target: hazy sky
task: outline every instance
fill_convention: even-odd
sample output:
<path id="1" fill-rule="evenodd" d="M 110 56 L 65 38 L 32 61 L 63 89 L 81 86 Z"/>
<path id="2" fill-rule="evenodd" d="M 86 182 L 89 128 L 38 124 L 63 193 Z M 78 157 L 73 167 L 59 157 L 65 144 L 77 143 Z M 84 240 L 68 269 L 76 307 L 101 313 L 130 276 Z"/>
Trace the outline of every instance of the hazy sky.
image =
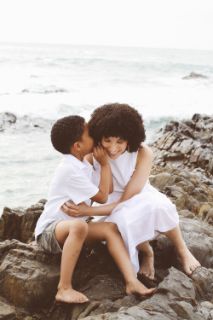
<path id="1" fill-rule="evenodd" d="M 213 49 L 213 0 L 74 0 L 0 0 L 0 42 L 55 43 L 113 45 L 182 48 Z"/>

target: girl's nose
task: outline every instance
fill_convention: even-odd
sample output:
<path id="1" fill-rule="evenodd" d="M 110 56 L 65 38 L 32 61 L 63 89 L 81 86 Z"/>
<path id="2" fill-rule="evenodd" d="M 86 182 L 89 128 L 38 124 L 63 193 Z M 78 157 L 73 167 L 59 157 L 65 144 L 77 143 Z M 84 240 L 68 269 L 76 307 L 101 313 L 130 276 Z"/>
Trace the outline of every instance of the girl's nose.
<path id="1" fill-rule="evenodd" d="M 109 150 L 111 154 L 118 152 L 117 151 L 117 146 L 116 145 L 112 145 Z"/>

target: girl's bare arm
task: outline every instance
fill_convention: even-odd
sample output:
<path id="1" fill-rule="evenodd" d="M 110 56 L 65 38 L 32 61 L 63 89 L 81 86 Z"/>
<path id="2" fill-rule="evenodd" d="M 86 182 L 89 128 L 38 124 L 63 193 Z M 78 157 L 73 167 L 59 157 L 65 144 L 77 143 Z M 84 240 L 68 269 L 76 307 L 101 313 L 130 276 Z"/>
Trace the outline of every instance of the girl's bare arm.
<path id="1" fill-rule="evenodd" d="M 120 202 L 124 201 L 129 199 L 140 192 L 143 188 L 147 181 L 149 177 L 152 166 L 153 157 L 153 153 L 150 147 L 146 146 L 148 145 L 143 145 L 143 147 L 139 149 L 138 154 L 137 162 L 136 165 L 135 170 L 131 178 L 126 186 L 123 194 L 121 198 L 120 197 Z"/>

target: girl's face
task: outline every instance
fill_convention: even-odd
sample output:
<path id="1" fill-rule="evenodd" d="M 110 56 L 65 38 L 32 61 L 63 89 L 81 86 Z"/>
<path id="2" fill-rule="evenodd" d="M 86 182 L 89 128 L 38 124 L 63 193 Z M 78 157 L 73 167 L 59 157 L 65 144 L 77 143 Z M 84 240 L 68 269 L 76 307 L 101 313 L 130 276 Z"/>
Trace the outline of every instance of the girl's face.
<path id="1" fill-rule="evenodd" d="M 111 159 L 115 159 L 119 157 L 122 153 L 124 153 L 127 148 L 128 142 L 119 137 L 103 137 L 101 141 L 101 144 L 106 151 L 108 155 Z"/>

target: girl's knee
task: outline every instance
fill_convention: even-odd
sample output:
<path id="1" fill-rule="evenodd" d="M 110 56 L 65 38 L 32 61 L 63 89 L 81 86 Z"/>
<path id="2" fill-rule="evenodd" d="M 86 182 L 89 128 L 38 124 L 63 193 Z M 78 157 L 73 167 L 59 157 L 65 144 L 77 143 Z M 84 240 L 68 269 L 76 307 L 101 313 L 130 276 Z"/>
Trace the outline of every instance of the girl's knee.
<path id="1" fill-rule="evenodd" d="M 74 222 L 73 220 L 71 224 L 70 222 L 69 230 L 69 234 L 71 235 L 75 235 L 81 237 L 86 237 L 88 233 L 88 225 L 85 221 L 81 220 L 75 220 Z"/>
<path id="2" fill-rule="evenodd" d="M 109 222 L 107 222 L 107 232 L 115 234 L 115 233 L 119 233 L 117 225 L 113 223 Z"/>

